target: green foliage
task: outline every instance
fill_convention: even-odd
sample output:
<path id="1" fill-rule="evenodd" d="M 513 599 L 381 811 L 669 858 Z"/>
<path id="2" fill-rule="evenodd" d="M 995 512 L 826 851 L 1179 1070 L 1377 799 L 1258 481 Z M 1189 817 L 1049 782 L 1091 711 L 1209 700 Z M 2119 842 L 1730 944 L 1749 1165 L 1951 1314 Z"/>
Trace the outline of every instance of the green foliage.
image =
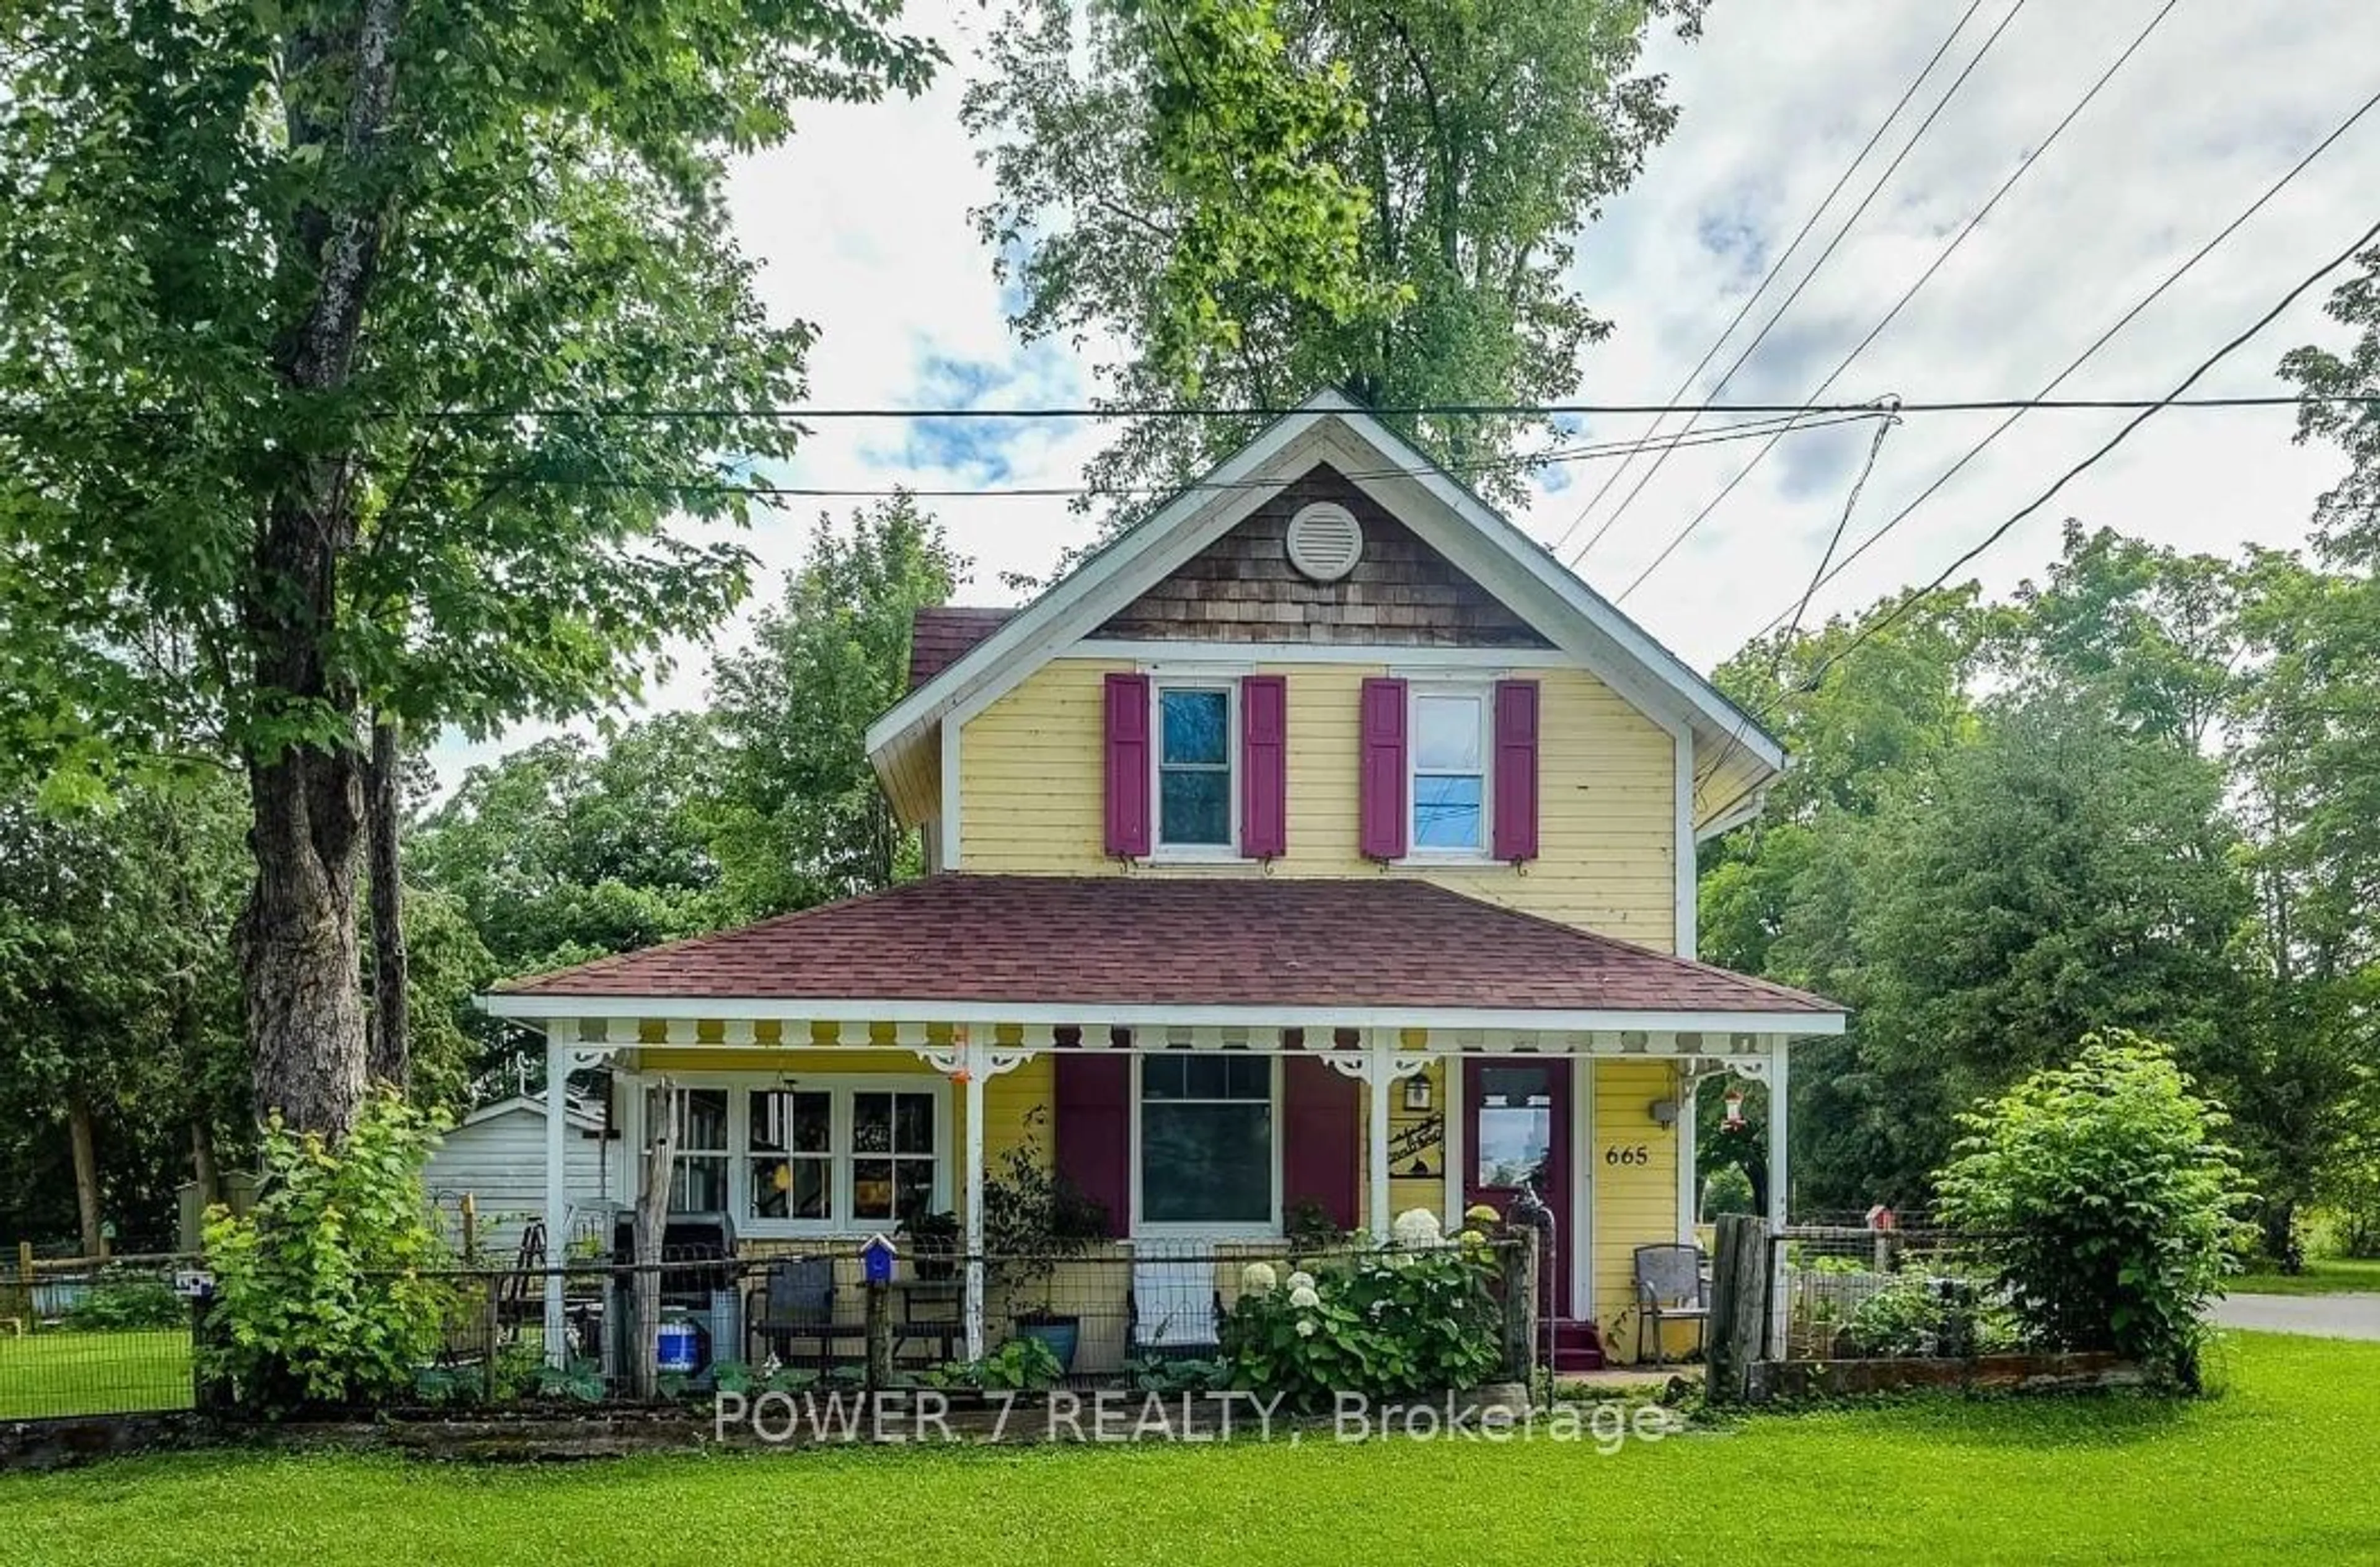
<path id="1" fill-rule="evenodd" d="M 1047 1105 L 1036 1105 L 1025 1114 L 1022 1134 L 986 1178 L 983 1189 L 983 1243 L 991 1276 L 1011 1292 L 1012 1310 L 1035 1284 L 1040 1287 L 1039 1306 L 1026 1308 L 1025 1316 L 1048 1312 L 1048 1286 L 1061 1259 L 1084 1253 L 1109 1234 L 1110 1216 L 1105 1205 L 1086 1194 L 1056 1166 L 1040 1147 L 1040 1134 L 1050 1119 Z"/>
<path id="2" fill-rule="evenodd" d="M 906 694 L 911 622 L 917 608 L 945 602 L 965 574 L 966 563 L 949 549 L 941 526 L 905 494 L 856 511 L 844 529 L 819 518 L 806 562 L 786 581 L 782 601 L 759 614 L 748 649 L 722 653 L 713 663 L 711 722 L 721 751 L 717 779 L 700 813 L 710 856 L 718 867 L 720 915 L 726 922 L 753 919 L 888 886 L 918 871 L 917 838 L 902 830 L 865 755 L 865 730 Z"/>
<path id="3" fill-rule="evenodd" d="M 1993 1250 L 2012 1313 L 2033 1334 L 2061 1349 L 2115 1351 L 2193 1389 L 2210 1329 L 2205 1318 L 2243 1237 L 2239 1215 L 2246 1201 L 2234 1154 L 2216 1138 L 2228 1118 L 2197 1096 L 2167 1051 L 2133 1035 L 2086 1036 L 2074 1065 L 2038 1071 L 1992 1104 L 1961 1118 L 1968 1135 L 1939 1178 L 1942 1217 L 1953 1224 L 1996 1235 Z"/>
<path id="4" fill-rule="evenodd" d="M 1465 1246 L 1408 1254 L 1373 1254 L 1305 1273 L 1292 1273 L 1269 1290 L 1244 1290 L 1224 1320 L 1222 1341 L 1235 1386 L 1303 1410 L 1329 1409 L 1336 1392 L 1358 1393 L 1376 1400 L 1470 1389 L 1490 1379 L 1500 1363 L 1500 1308 L 1491 1291 L 1495 1272 L 1491 1251 Z"/>
<path id="5" fill-rule="evenodd" d="M 260 1197 L 250 1214 L 236 1217 L 218 1208 L 209 1217 L 205 1240 L 216 1291 L 200 1355 L 207 1375 L 229 1381 L 241 1405 L 271 1417 L 305 1406 L 365 1404 L 415 1388 L 417 1372 L 440 1343 L 453 1292 L 423 1272 L 446 1261 L 424 1197 L 420 1173 L 445 1122 L 383 1092 L 370 1098 L 350 1136 L 334 1151 L 318 1134 L 294 1135 L 275 1122 L 265 1132 Z"/>
<path id="6" fill-rule="evenodd" d="M 1556 401 L 1580 384 L 1582 350 L 1609 333 L 1572 283 L 1576 238 L 1605 200 L 1627 186 L 1675 121 L 1663 78 L 1635 72 L 1654 17 L 1673 16 L 1682 36 L 1697 27 L 1701 5 L 1588 0 L 1556 6 L 1477 6 L 1342 0 L 1210 0 L 1164 8 L 1125 0 L 1034 0 L 1013 12 L 987 44 L 988 74 L 970 87 L 963 114 L 997 188 L 978 224 L 1022 302 L 1013 322 L 1026 339 L 1112 340 L 1123 349 L 1109 376 L 1119 406 L 1171 404 L 1190 389 L 1217 405 L 1275 404 L 1336 383 L 1378 405 Z M 1097 486 L 1160 483 L 1187 477 L 1252 432 L 1227 420 L 1135 419 L 1089 469 Z M 1510 457 L 1550 422 L 1524 416 L 1402 420 L 1427 451 L 1458 464 L 1491 496 L 1518 497 L 1522 475 Z"/>
<path id="7" fill-rule="evenodd" d="M 1164 1395 L 1206 1393 L 1230 1387 L 1233 1368 L 1230 1359 L 1157 1354 L 1128 1356 L 1122 1367 L 1128 1386 L 1135 1391 Z"/>
<path id="8" fill-rule="evenodd" d="M 1019 1334 L 961 1370 L 962 1385 L 990 1391 L 1022 1391 L 1050 1388 L 1062 1379 L 1063 1368 L 1050 1345 L 1039 1338 Z"/>
<path id="9" fill-rule="evenodd" d="M 68 1328 L 91 1330 L 174 1328 L 188 1323 L 191 1306 L 161 1280 L 128 1278 L 102 1281 L 63 1316 Z"/>

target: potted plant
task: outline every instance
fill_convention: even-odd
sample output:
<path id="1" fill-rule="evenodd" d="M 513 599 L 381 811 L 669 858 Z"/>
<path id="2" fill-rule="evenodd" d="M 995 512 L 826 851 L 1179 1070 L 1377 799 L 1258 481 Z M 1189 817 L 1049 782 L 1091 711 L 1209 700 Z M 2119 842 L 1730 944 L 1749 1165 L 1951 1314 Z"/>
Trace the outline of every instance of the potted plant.
<path id="1" fill-rule="evenodd" d="M 1050 1164 L 1042 1156 L 1038 1134 L 1049 1119 L 1047 1106 L 1037 1106 L 1025 1116 L 1025 1134 L 987 1177 L 983 1190 L 983 1231 L 988 1271 L 1004 1288 L 1016 1334 L 1045 1342 L 1062 1369 L 1071 1370 L 1079 1337 L 1080 1318 L 1052 1309 L 1051 1286 L 1060 1261 L 1083 1254 L 1109 1234 L 1109 1209 Z"/>
<path id="2" fill-rule="evenodd" d="M 903 1216 L 898 1232 L 908 1240 L 907 1253 L 913 1261 L 917 1279 L 927 1281 L 945 1281 L 954 1277 L 963 1228 L 956 1213 L 949 1210 L 933 1211 L 920 1202 Z"/>

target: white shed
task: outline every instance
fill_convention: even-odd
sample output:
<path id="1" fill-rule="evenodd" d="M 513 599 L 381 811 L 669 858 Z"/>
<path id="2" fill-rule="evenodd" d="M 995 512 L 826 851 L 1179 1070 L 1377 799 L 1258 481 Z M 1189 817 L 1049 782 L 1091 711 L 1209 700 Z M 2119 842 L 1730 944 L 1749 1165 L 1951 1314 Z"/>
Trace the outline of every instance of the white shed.
<path id="1" fill-rule="evenodd" d="M 546 1144 L 544 1095 L 515 1095 L 471 1111 L 445 1137 L 428 1162 L 424 1179 L 445 1234 L 460 1245 L 462 1200 L 468 1194 L 476 1211 L 476 1233 L 483 1256 L 508 1260 L 517 1249 L 524 1225 L 543 1215 Z M 568 1100 L 565 1156 L 570 1221 L 564 1242 L 582 1233 L 609 1236 L 607 1214 L 624 1201 L 622 1139 L 607 1137 L 601 1106 L 575 1099 Z"/>

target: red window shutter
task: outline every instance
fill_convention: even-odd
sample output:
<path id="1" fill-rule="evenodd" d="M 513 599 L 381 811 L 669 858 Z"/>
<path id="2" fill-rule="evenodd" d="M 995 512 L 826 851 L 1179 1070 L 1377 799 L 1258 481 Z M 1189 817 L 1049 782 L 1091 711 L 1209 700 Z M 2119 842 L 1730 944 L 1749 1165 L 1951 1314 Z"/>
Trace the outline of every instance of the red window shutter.
<path id="1" fill-rule="evenodd" d="M 1361 702 L 1360 783 L 1360 852 L 1369 858 L 1392 859 L 1403 856 L 1407 843 L 1406 779 L 1406 682 L 1398 679 L 1370 678 L 1363 682 Z"/>
<path id="2" fill-rule="evenodd" d="M 1539 685 L 1534 680 L 1498 681 L 1494 689 L 1493 835 L 1495 857 L 1508 861 L 1528 860 L 1538 856 Z"/>
<path id="3" fill-rule="evenodd" d="M 1358 1085 L 1311 1055 L 1285 1054 L 1281 1058 L 1283 1073 L 1283 1213 L 1311 1200 L 1342 1230 L 1354 1230 L 1358 1217 L 1358 1172 L 1362 1159 Z"/>
<path id="4" fill-rule="evenodd" d="M 1109 855 L 1139 857 L 1149 854 L 1152 750 L 1150 732 L 1150 684 L 1143 674 L 1110 674 L 1105 678 L 1105 849 Z"/>
<path id="5" fill-rule="evenodd" d="M 1250 675 L 1240 680 L 1242 798 L 1241 853 L 1248 857 L 1274 858 L 1286 853 L 1286 681 L 1282 675 Z"/>
<path id="6" fill-rule="evenodd" d="M 1053 1051 L 1055 1082 L 1054 1149 L 1055 1170 L 1087 1196 L 1104 1205 L 1108 1214 L 1107 1234 L 1120 1238 L 1127 1235 L 1130 1218 L 1130 1053 L 1125 1049 L 1075 1050 Z"/>

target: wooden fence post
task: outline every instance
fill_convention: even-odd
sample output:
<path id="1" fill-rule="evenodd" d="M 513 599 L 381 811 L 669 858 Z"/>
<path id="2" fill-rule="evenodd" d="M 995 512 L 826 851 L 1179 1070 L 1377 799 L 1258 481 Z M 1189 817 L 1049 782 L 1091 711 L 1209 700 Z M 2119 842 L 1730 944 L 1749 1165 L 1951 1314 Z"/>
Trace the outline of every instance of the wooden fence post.
<path id="1" fill-rule="evenodd" d="M 1500 1250 L 1503 1305 L 1502 1322 L 1502 1354 L 1506 1378 L 1532 1388 L 1534 1396 L 1537 1342 L 1540 1257 L 1538 1233 L 1533 1227 L 1512 1226 L 1504 1233 L 1505 1245 Z"/>
<path id="2" fill-rule="evenodd" d="M 888 1281 L 871 1278 L 865 1283 L 865 1306 L 866 1387 L 872 1395 L 889 1387 L 892 1381 L 893 1340 L 891 1306 L 891 1287 Z"/>
<path id="3" fill-rule="evenodd" d="M 1769 1227 L 1765 1220 L 1746 1215 L 1726 1215 L 1718 1221 L 1707 1359 L 1706 1396 L 1712 1403 L 1738 1403 L 1748 1398 L 1752 1364 L 1760 1357 L 1767 1306 Z"/>

